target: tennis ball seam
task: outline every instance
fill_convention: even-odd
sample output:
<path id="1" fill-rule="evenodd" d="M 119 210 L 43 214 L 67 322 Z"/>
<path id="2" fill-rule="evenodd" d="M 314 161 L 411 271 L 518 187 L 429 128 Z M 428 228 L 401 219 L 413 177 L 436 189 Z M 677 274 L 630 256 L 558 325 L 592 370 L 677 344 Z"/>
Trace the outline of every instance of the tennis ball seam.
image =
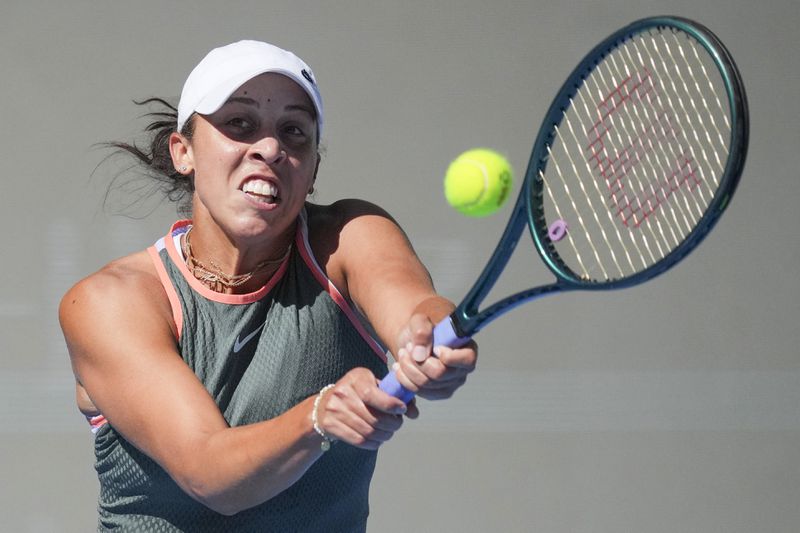
<path id="1" fill-rule="evenodd" d="M 459 207 L 466 208 L 474 207 L 480 204 L 488 192 L 489 186 L 489 176 L 487 166 L 477 159 L 465 158 L 463 162 L 475 165 L 480 171 L 483 176 L 484 185 L 478 197 L 472 201 L 467 203 L 459 204 Z"/>

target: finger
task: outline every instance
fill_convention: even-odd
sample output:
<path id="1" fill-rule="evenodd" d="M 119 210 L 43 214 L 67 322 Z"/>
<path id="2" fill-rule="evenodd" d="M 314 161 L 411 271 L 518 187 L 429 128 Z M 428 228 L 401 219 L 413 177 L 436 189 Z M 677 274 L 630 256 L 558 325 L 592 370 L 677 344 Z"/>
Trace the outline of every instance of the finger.
<path id="1" fill-rule="evenodd" d="M 363 389 L 361 399 L 366 407 L 376 410 L 377 414 L 396 415 L 404 415 L 407 409 L 406 404 L 401 400 L 387 393 L 378 387 L 379 383 L 376 378 L 371 387 Z"/>
<path id="2" fill-rule="evenodd" d="M 407 409 L 406 416 L 410 419 L 415 419 L 419 417 L 419 410 L 415 399 L 413 399 L 407 405 Z"/>
<path id="3" fill-rule="evenodd" d="M 434 400 L 447 399 L 453 396 L 456 390 L 462 386 L 465 382 L 466 378 L 450 382 L 448 386 L 425 387 L 418 392 L 418 396 L 422 397 L 429 400 Z"/>
<path id="4" fill-rule="evenodd" d="M 399 383 L 409 390 L 416 393 L 420 390 L 431 386 L 440 387 L 447 387 L 454 380 L 459 379 L 459 376 L 466 373 L 463 369 L 449 369 L 435 358 L 430 358 L 422 363 L 416 363 L 406 350 L 401 350 L 397 361 L 393 368 Z"/>
<path id="5" fill-rule="evenodd" d="M 389 440 L 402 425 L 403 419 L 401 415 L 390 415 L 378 412 L 370 412 L 370 417 L 374 422 L 365 424 L 363 419 L 354 423 L 348 424 L 346 419 L 340 419 L 339 422 L 345 424 L 347 428 L 351 431 L 351 437 L 358 446 L 370 441 L 381 443 Z M 353 418 L 349 420 L 353 423 Z M 353 433 L 357 435 L 353 437 Z"/>
<path id="6" fill-rule="evenodd" d="M 379 388 L 380 381 L 367 368 L 357 368 L 349 372 L 341 381 L 345 389 L 352 398 L 352 401 L 363 405 L 364 409 L 371 408 L 384 413 L 395 415 L 401 415 L 405 413 L 406 407 L 403 401 L 394 397 Z M 374 423 L 374 420 L 368 419 L 370 423 Z M 362 417 L 364 412 L 359 412 Z"/>
<path id="7" fill-rule="evenodd" d="M 470 372 L 475 369 L 477 361 L 477 346 L 472 342 L 464 347 L 454 349 L 441 345 L 434 347 L 433 352 L 437 359 L 443 363 L 446 367 L 466 370 Z"/>
<path id="8" fill-rule="evenodd" d="M 434 326 L 429 317 L 420 313 L 416 313 L 410 317 L 408 326 L 410 334 L 409 342 L 416 344 L 430 344 L 432 340 Z"/>
<path id="9" fill-rule="evenodd" d="M 400 363 L 402 369 L 410 380 L 414 381 L 417 386 L 424 386 L 428 382 L 446 382 L 458 379 L 462 376 L 468 374 L 467 368 L 453 367 L 449 367 L 442 361 L 435 357 L 430 358 L 421 363 L 417 363 L 406 356 L 406 358 L 401 358 Z"/>
<path id="10" fill-rule="evenodd" d="M 362 434 L 345 425 L 340 425 L 338 421 L 334 427 L 328 435 L 335 436 L 336 439 L 358 448 L 370 450 L 375 450 L 386 440 L 376 440 Z"/>
<path id="11" fill-rule="evenodd" d="M 377 420 L 373 427 L 374 430 L 379 430 L 387 433 L 391 435 L 400 429 L 403 423 L 403 419 L 402 415 L 389 415 L 381 413 L 377 416 Z"/>
<path id="12" fill-rule="evenodd" d="M 347 433 L 346 428 L 360 435 L 368 433 L 377 420 L 359 398 L 346 387 L 335 389 L 328 393 L 327 397 L 321 402 L 319 412 L 321 426 L 326 433 L 332 433 L 339 437 L 337 432 L 342 431 L 342 439 Z"/>
<path id="13" fill-rule="evenodd" d="M 397 360 L 392 367 L 398 382 L 406 389 L 412 392 L 416 393 L 422 385 L 424 385 L 428 378 L 421 372 L 411 357 L 410 353 L 406 349 L 401 349 L 398 353 Z"/>
<path id="14" fill-rule="evenodd" d="M 374 443 L 381 443 L 390 439 L 396 430 L 402 426 L 402 417 L 398 415 L 390 415 L 370 409 L 361 402 L 333 402 L 328 404 L 326 409 L 324 426 L 326 433 L 338 439 L 360 447 L 372 448 Z"/>
<path id="15" fill-rule="evenodd" d="M 427 346 L 423 345 L 413 345 L 410 350 L 411 355 L 414 360 L 419 363 L 423 362 L 431 356 L 431 350 Z"/>
<path id="16" fill-rule="evenodd" d="M 362 444 L 368 442 L 382 443 L 389 440 L 393 437 L 394 433 L 393 431 L 387 431 L 374 428 L 370 432 L 361 435 L 363 440 Z"/>
<path id="17" fill-rule="evenodd" d="M 433 335 L 434 326 L 430 319 L 426 316 L 421 314 L 415 314 L 410 318 L 409 323 L 410 338 L 408 342 L 412 345 L 408 349 L 413 359 L 419 363 L 430 357 L 432 353 Z"/>
<path id="18" fill-rule="evenodd" d="M 421 365 L 416 364 L 405 354 L 397 364 L 396 374 L 400 382 L 407 380 L 412 384 L 416 395 L 431 400 L 449 399 L 466 381 L 469 371 L 459 368 L 446 368 L 437 358 L 431 358 Z M 410 390 L 411 385 L 405 385 Z"/>

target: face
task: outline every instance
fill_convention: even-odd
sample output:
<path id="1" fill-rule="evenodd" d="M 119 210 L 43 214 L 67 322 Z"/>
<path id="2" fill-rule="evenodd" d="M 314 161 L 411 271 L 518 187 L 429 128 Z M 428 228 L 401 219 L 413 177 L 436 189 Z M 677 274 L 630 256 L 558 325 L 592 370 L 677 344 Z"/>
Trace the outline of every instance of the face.
<path id="1" fill-rule="evenodd" d="M 254 78 L 238 89 L 219 110 L 210 115 L 195 115 L 193 136 L 190 141 L 176 134 L 171 138 L 173 159 L 178 167 L 184 165 L 194 172 L 195 189 L 193 218 L 197 223 L 208 217 L 234 239 L 269 235 L 276 237 L 290 230 L 313 184 L 319 159 L 317 148 L 317 127 L 313 104 L 304 90 L 289 78 L 276 73 L 267 73 Z"/>

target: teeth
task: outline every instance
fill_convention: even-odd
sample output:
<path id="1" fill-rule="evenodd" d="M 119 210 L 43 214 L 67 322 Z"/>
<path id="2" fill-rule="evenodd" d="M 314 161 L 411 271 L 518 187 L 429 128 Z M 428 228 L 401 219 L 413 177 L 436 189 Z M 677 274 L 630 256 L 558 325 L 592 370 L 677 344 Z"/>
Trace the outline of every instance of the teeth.
<path id="1" fill-rule="evenodd" d="M 263 196 L 277 196 L 278 190 L 276 186 L 264 180 L 250 180 L 244 184 L 242 190 L 247 193 L 251 193 Z"/>

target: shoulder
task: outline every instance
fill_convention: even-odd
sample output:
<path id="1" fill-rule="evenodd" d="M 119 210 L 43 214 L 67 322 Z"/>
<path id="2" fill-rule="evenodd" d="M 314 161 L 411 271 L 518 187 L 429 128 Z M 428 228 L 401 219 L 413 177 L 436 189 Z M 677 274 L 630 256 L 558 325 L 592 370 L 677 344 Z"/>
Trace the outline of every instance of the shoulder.
<path id="1" fill-rule="evenodd" d="M 74 330 L 80 330 L 86 321 L 96 321 L 101 317 L 129 317 L 140 312 L 171 315 L 168 299 L 148 252 L 142 251 L 111 262 L 96 272 L 79 281 L 63 296 L 59 309 L 59 317 L 66 334 Z"/>
<path id="2" fill-rule="evenodd" d="M 367 250 L 388 245 L 393 246 L 398 240 L 408 244 L 405 234 L 392 216 L 385 210 L 374 203 L 357 199 L 343 199 L 329 205 L 307 204 L 309 242 L 316 257 L 320 264 L 326 264 L 332 258 L 347 258 L 355 254 L 360 255 Z"/>
<path id="3" fill-rule="evenodd" d="M 388 212 L 376 204 L 364 200 L 354 199 L 343 199 L 328 205 L 307 204 L 309 238 L 315 242 L 327 242 L 338 245 L 344 244 L 340 240 L 346 239 L 354 234 L 359 233 L 360 240 L 364 238 L 369 240 L 378 239 L 383 231 L 403 233 L 398 224 Z"/>
<path id="4" fill-rule="evenodd" d="M 370 202 L 356 199 L 344 199 L 329 205 L 306 204 L 309 244 L 318 263 L 323 269 L 328 277 L 345 297 L 349 296 L 353 275 L 358 270 L 374 271 L 375 263 L 388 257 L 387 253 L 402 250 L 410 250 L 410 243 L 399 226 L 386 210 Z"/>
<path id="5" fill-rule="evenodd" d="M 372 203 L 362 200 L 346 199 L 327 206 L 320 206 L 311 204 L 307 206 L 309 233 L 309 242 L 319 264 L 325 269 L 328 276 L 340 289 L 349 293 L 353 283 L 359 280 L 376 280 L 388 267 L 399 266 L 407 272 L 425 270 L 414 266 L 419 262 L 405 233 L 387 211 Z"/>
<path id="6" fill-rule="evenodd" d="M 361 199 L 341 199 L 329 205 L 307 204 L 309 227 L 324 227 L 340 229 L 347 224 L 355 221 L 364 222 L 369 217 L 380 217 L 394 222 L 388 212 L 376 204 Z"/>
<path id="7" fill-rule="evenodd" d="M 144 290 L 151 290 L 154 283 L 160 284 L 155 268 L 149 255 L 145 250 L 116 260 L 106 265 L 96 272 L 83 279 L 70 289 L 67 295 L 72 293 L 89 294 L 98 292 L 106 294 L 110 292 L 114 294 L 121 292 Z"/>

